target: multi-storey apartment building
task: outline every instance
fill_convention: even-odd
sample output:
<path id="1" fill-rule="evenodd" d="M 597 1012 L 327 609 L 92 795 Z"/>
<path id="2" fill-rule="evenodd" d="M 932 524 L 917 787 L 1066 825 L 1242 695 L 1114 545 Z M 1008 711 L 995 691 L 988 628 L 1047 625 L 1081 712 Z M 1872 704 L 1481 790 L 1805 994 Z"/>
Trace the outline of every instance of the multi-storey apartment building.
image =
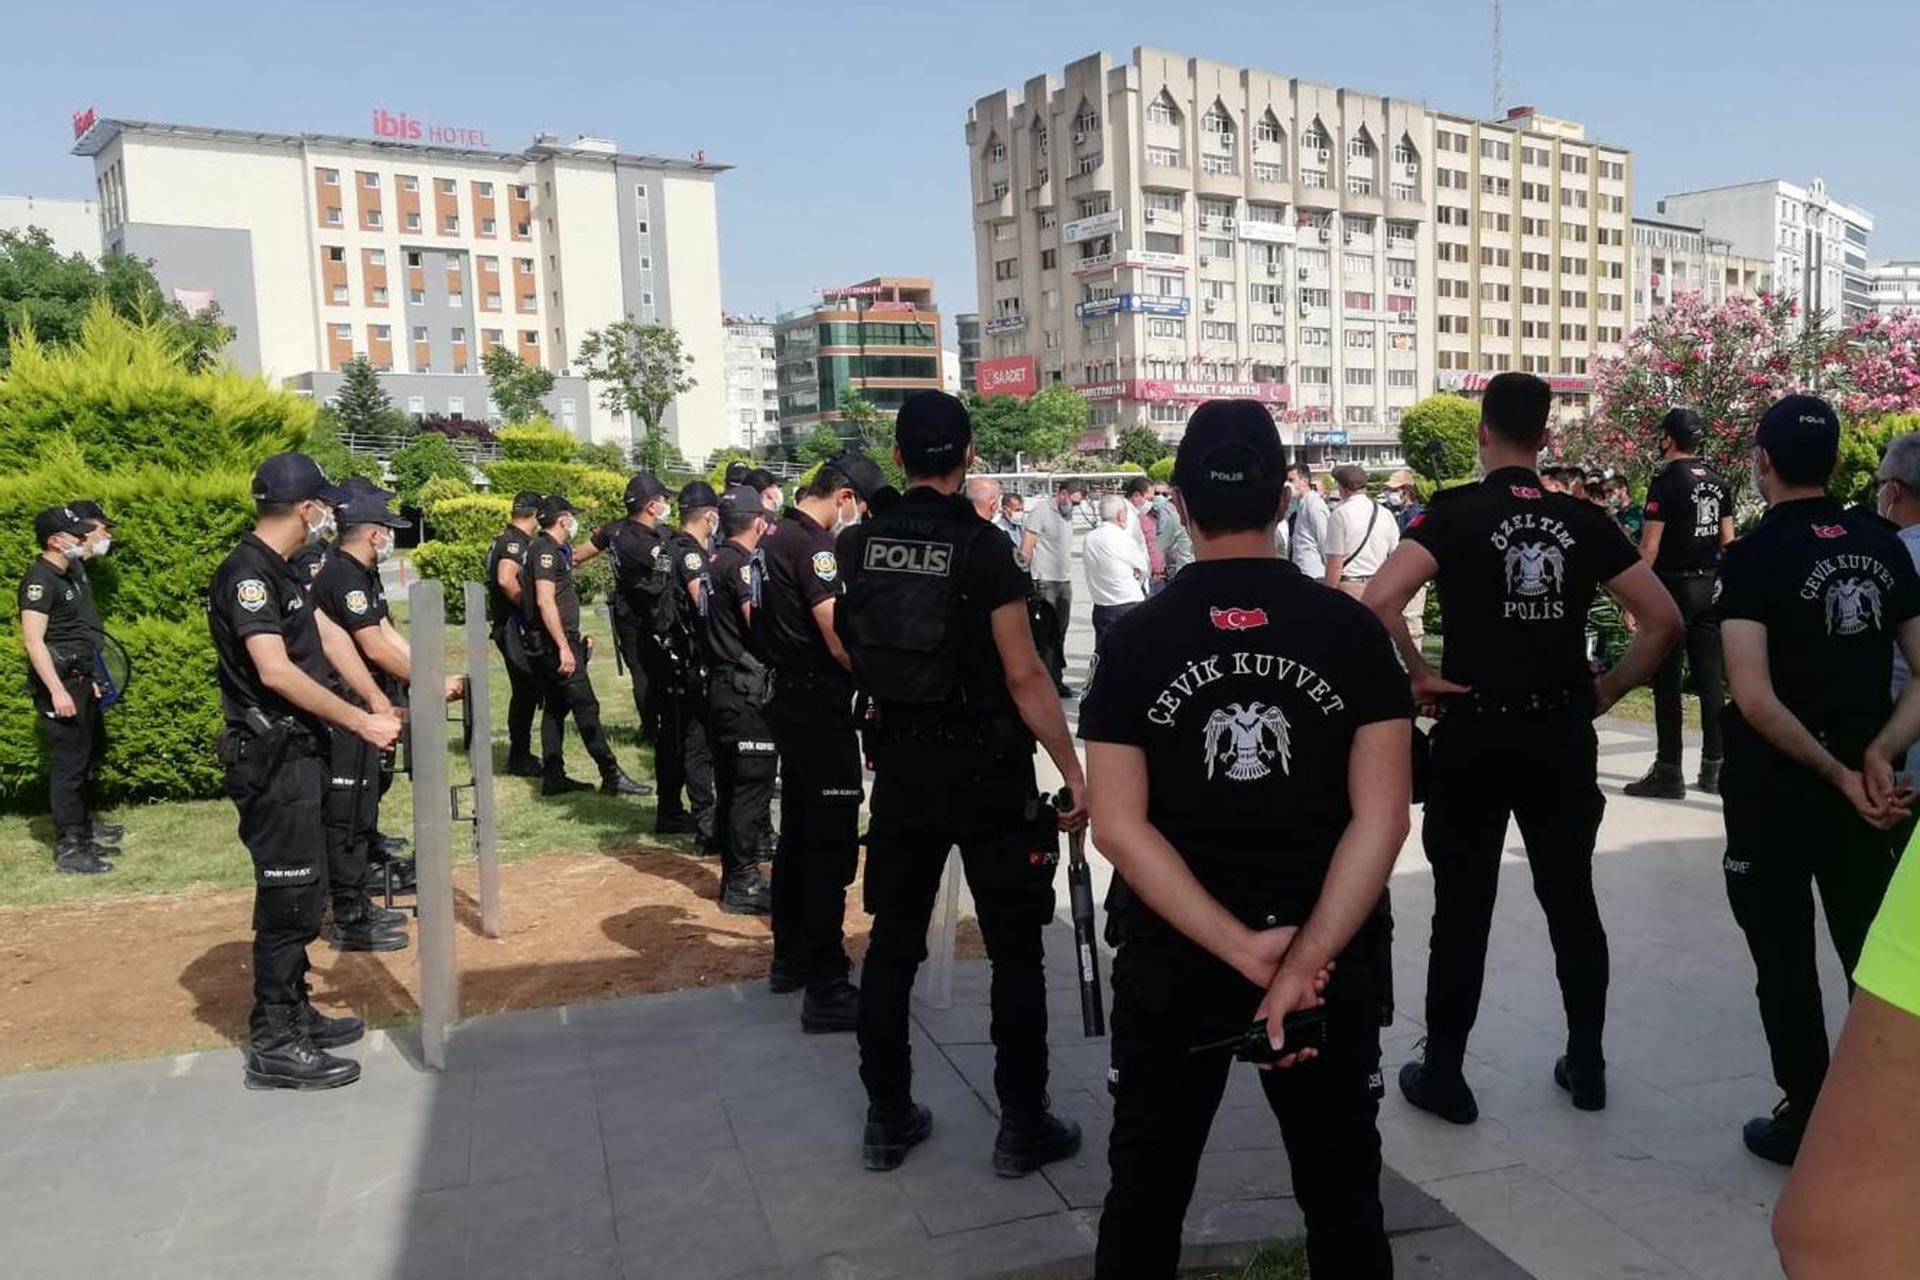
<path id="1" fill-rule="evenodd" d="M 102 250 L 99 210 L 93 200 L 0 196 L 0 231 L 25 232 L 31 228 L 37 228 L 47 233 L 57 251 L 64 255 L 78 253 L 90 259 L 100 258 Z"/>
<path id="2" fill-rule="evenodd" d="M 1432 330 L 1419 297 L 1433 267 L 1431 125 L 1422 105 L 1152 49 L 1137 48 L 1126 65 L 1099 53 L 975 103 L 966 121 L 983 334 L 983 362 L 1033 360 L 1039 383 L 1067 382 L 1092 401 L 1088 446 L 1104 445 L 1123 426 L 1144 425 L 1176 437 L 1195 403 L 1213 396 L 1254 396 L 1274 407 L 1289 440 L 1315 456 L 1385 457 L 1396 452 L 1398 416 L 1433 385 Z"/>
<path id="3" fill-rule="evenodd" d="M 976 380 L 977 366 L 981 358 L 982 344 L 981 321 L 977 312 L 955 314 L 957 345 L 957 360 L 960 386 L 963 393 L 977 391 Z"/>
<path id="4" fill-rule="evenodd" d="M 1718 305 L 1733 297 L 1750 297 L 1773 290 L 1772 260 L 1747 257 L 1734 252 L 1729 242 L 1707 234 L 1701 226 L 1637 217 L 1633 220 L 1632 296 L 1629 322 L 1634 327 L 1661 311 L 1680 294 L 1699 294 L 1711 305 Z"/>
<path id="5" fill-rule="evenodd" d="M 1580 417 L 1588 412 L 1598 360 L 1619 354 L 1629 325 L 1628 288 L 1631 157 L 1627 150 L 1587 139 L 1583 127 L 1520 107 L 1498 122 L 1483 122 L 1441 111 L 1434 115 L 1434 292 L 1436 363 L 1440 388 L 1477 393 L 1495 373 L 1512 370 L 1534 373 L 1552 384 L 1561 417 Z"/>
<path id="6" fill-rule="evenodd" d="M 730 445 L 752 452 L 779 439 L 779 404 L 773 323 L 758 316 L 728 316 L 724 319 L 727 408 Z"/>
<path id="7" fill-rule="evenodd" d="M 630 439 L 630 423 L 600 405 L 583 380 L 566 376 L 584 334 L 627 316 L 677 329 L 700 384 L 673 402 L 662 425 L 683 454 L 696 461 L 727 442 L 714 179 L 727 165 L 623 153 L 610 141 L 583 138 L 569 144 L 545 134 L 523 152 L 321 135 L 265 133 L 101 118 L 86 128 L 73 149 L 94 161 L 105 247 L 153 259 L 162 286 L 190 300 L 214 299 L 238 332 L 229 353 L 238 363 L 324 397 L 333 392 L 341 365 L 362 354 L 381 370 L 397 402 L 417 411 L 481 416 L 487 401 L 478 361 L 489 348 L 504 346 L 562 376 L 549 405 L 561 425 L 593 438 Z"/>
<path id="8" fill-rule="evenodd" d="M 1901 311 L 1920 311 L 1920 261 L 1888 261 L 1877 264 L 1870 269 L 1871 294 L 1876 310 L 1883 314 Z"/>
<path id="9" fill-rule="evenodd" d="M 1818 314 L 1844 324 L 1858 319 L 1875 308 L 1867 252 L 1874 219 L 1870 213 L 1831 198 L 1818 177 L 1805 187 L 1783 181 L 1764 181 L 1670 195 L 1659 202 L 1659 213 L 1672 220 L 1702 226 L 1709 234 L 1729 241 L 1737 253 L 1771 261 L 1775 286 L 1802 302 L 1802 325 L 1809 314 Z"/>
<path id="10" fill-rule="evenodd" d="M 821 302 L 782 314 L 776 321 L 774 339 L 781 432 L 788 444 L 795 444 L 822 422 L 838 422 L 850 393 L 857 392 L 879 410 L 891 415 L 914 390 L 943 390 L 941 324 L 931 279 L 916 277 L 878 277 L 823 293 Z"/>

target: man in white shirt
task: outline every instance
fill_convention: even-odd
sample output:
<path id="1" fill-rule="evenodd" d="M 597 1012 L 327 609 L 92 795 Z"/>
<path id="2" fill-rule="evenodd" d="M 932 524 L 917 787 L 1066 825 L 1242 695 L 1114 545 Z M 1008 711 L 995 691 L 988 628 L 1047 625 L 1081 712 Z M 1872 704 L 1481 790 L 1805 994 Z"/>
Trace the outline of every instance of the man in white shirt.
<path id="1" fill-rule="evenodd" d="M 1366 469 L 1353 463 L 1335 468 L 1333 474 L 1342 500 L 1330 511 L 1324 543 L 1325 583 L 1359 599 L 1370 580 L 1399 542 L 1398 522 L 1368 495 Z"/>
<path id="2" fill-rule="evenodd" d="M 1329 520 L 1329 508 L 1319 493 L 1309 465 L 1295 462 L 1289 469 L 1288 480 L 1295 497 L 1286 523 L 1288 528 L 1287 557 L 1309 580 L 1324 580 L 1326 568 L 1322 548 Z"/>
<path id="3" fill-rule="evenodd" d="M 1053 677 L 1057 693 L 1063 698 L 1074 696 L 1064 680 L 1065 661 L 1064 644 L 1070 618 L 1072 597 L 1070 567 L 1073 538 L 1073 510 L 1085 496 L 1085 483 L 1075 478 L 1062 479 L 1051 503 L 1037 503 L 1023 520 L 1017 559 L 1030 567 L 1037 599 L 1051 611 L 1053 620 L 1046 643 L 1041 645 L 1041 656 Z"/>
<path id="4" fill-rule="evenodd" d="M 1096 652 L 1107 627 L 1146 599 L 1145 585 L 1150 571 L 1146 554 L 1128 528 L 1134 517 L 1133 505 L 1125 498 L 1111 494 L 1100 502 L 1101 525 L 1084 540 L 1082 555 L 1091 600 Z"/>

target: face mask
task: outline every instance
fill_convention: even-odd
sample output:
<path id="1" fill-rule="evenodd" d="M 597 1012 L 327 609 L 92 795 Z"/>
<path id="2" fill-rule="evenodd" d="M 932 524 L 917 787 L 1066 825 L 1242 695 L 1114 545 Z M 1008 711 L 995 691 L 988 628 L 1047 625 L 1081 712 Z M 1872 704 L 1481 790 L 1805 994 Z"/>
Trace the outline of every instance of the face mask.
<path id="1" fill-rule="evenodd" d="M 561 529 L 564 541 L 569 542 L 573 541 L 577 535 L 578 525 L 577 520 L 570 517 L 561 522 Z"/>
<path id="2" fill-rule="evenodd" d="M 91 551 L 89 544 L 82 539 L 62 549 L 62 553 L 70 560 L 83 560 L 89 558 Z"/>
<path id="3" fill-rule="evenodd" d="M 112 544 L 111 536 L 103 535 L 91 546 L 89 554 L 91 558 L 99 558 L 107 555 Z"/>
<path id="4" fill-rule="evenodd" d="M 394 550 L 394 545 L 390 537 L 387 540 L 378 544 L 375 549 L 375 555 L 376 563 L 383 563 L 389 560 Z"/>
<path id="5" fill-rule="evenodd" d="M 323 506 L 321 516 L 318 521 L 309 521 L 306 525 L 309 541 L 322 541 L 332 538 L 337 530 L 337 521 L 332 508 Z"/>
<path id="6" fill-rule="evenodd" d="M 858 502 L 852 504 L 851 515 L 842 515 L 842 507 L 836 506 L 835 515 L 835 520 L 832 531 L 836 536 L 845 530 L 859 524 L 861 517 Z"/>

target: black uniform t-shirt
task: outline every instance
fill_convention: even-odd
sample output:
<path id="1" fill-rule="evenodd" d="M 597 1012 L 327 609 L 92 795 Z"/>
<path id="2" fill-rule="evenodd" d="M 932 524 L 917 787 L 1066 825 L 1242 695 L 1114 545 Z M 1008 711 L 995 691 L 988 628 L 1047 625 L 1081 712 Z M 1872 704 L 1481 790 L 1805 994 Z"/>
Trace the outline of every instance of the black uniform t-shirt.
<path id="1" fill-rule="evenodd" d="M 749 552 L 734 541 L 726 541 L 713 555 L 709 563 L 709 605 L 703 634 L 709 663 L 714 666 L 757 666 L 762 659 L 751 644 L 745 610 L 750 605 L 757 609 L 762 605 L 762 562 L 757 552 Z"/>
<path id="2" fill-rule="evenodd" d="M 1195 562 L 1161 592 L 1109 627 L 1079 712 L 1081 739 L 1139 747 L 1148 759 L 1148 818 L 1187 862 L 1203 885 L 1232 910 L 1278 912 L 1277 924 L 1300 923 L 1310 913 L 1338 842 L 1351 819 L 1347 773 L 1354 734 L 1362 725 L 1413 715 L 1407 682 L 1384 629 L 1365 607 L 1343 593 L 1328 591 L 1277 558 Z"/>
<path id="3" fill-rule="evenodd" d="M 1844 510 L 1835 499 L 1820 497 L 1775 504 L 1753 531 L 1729 545 L 1721 566 L 1716 613 L 1723 620 L 1751 620 L 1766 625 L 1771 683 L 1782 703 L 1816 734 L 1826 726 L 1873 732 L 1890 712 L 1892 659 L 1900 625 L 1920 612 L 1920 583 L 1903 543 L 1887 525 L 1866 510 Z"/>
<path id="4" fill-rule="evenodd" d="M 553 582 L 555 590 L 555 601 L 564 631 L 569 635 L 579 634 L 580 602 L 572 571 L 572 550 L 543 531 L 535 537 L 529 545 L 522 564 L 523 606 L 527 618 L 538 626 L 540 622 L 536 584 L 541 581 Z"/>
<path id="5" fill-rule="evenodd" d="M 315 580 L 310 595 L 312 603 L 349 633 L 377 625 L 388 616 L 388 607 L 377 565 L 363 565 L 346 553 L 336 549 L 327 555 Z"/>
<path id="6" fill-rule="evenodd" d="M 668 546 L 674 573 L 676 618 L 687 631 L 696 632 L 700 630 L 699 621 L 705 617 L 708 601 L 710 555 L 703 542 L 681 529 L 671 536 Z M 701 585 L 697 604 L 689 587 L 696 582 Z"/>
<path id="7" fill-rule="evenodd" d="M 250 635 L 280 635 L 292 663 L 324 687 L 338 691 L 338 680 L 323 651 L 317 622 L 307 599 L 308 580 L 286 559 L 250 531 L 217 569 L 209 589 L 208 608 L 210 629 L 218 660 L 218 672 L 224 716 L 230 725 L 245 727 L 244 709 L 257 706 L 270 717 L 296 716 L 317 732 L 325 729 L 263 684 L 244 643 Z"/>
<path id="8" fill-rule="evenodd" d="M 592 544 L 612 557 L 615 566 L 616 588 L 622 600 L 642 624 L 656 632 L 671 624 L 673 575 L 668 560 L 667 531 L 659 526 L 651 527 L 626 519 L 601 526 L 589 537 Z"/>
<path id="9" fill-rule="evenodd" d="M 288 559 L 306 588 L 311 591 L 312 585 L 317 579 L 329 549 L 326 543 L 310 538 Z"/>
<path id="10" fill-rule="evenodd" d="M 486 562 L 486 583 L 489 622 L 502 623 L 514 614 L 517 607 L 500 588 L 498 581 L 498 567 L 503 561 L 519 565 L 533 536 L 510 524 L 497 535 L 490 547 Z M 527 584 L 523 578 L 522 587 L 524 593 Z"/>
<path id="11" fill-rule="evenodd" d="M 1646 520 L 1664 522 L 1654 568 L 1661 573 L 1696 573 L 1714 568 L 1721 556 L 1720 534 L 1722 518 L 1733 513 L 1731 491 L 1724 477 L 1699 458 L 1678 458 L 1668 464 L 1651 482 L 1644 507 Z"/>
<path id="12" fill-rule="evenodd" d="M 90 584 L 79 565 L 70 562 L 65 572 L 57 569 L 44 557 L 36 557 L 23 576 L 18 593 L 18 606 L 21 613 L 36 612 L 47 616 L 45 643 L 63 656 L 78 656 L 89 668 L 101 628 Z"/>
<path id="13" fill-rule="evenodd" d="M 833 534 L 797 508 L 787 508 L 777 526 L 781 536 L 761 546 L 765 570 L 762 607 L 756 612 L 753 625 L 757 647 L 771 665 L 786 672 L 820 675 L 844 674 L 844 669 L 833 659 L 811 611 L 821 602 L 839 596 L 841 585 Z"/>
<path id="14" fill-rule="evenodd" d="M 1517 467 L 1498 470 L 1479 483 L 1442 491 L 1403 535 L 1435 556 L 1445 639 L 1442 676 L 1480 692 L 1507 694 L 1565 690 L 1590 685 L 1585 646 L 1586 616 L 1598 587 L 1637 564 L 1638 554 L 1603 508 L 1565 495 L 1545 492 L 1535 471 Z"/>

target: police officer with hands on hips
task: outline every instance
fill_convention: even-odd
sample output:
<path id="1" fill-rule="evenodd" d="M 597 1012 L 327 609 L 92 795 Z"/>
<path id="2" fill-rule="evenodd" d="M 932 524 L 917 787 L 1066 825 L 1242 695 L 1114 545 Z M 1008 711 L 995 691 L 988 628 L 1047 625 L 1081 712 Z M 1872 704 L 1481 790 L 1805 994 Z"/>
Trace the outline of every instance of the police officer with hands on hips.
<path id="1" fill-rule="evenodd" d="M 326 1052 L 360 1038 L 363 1028 L 358 1018 L 323 1018 L 308 1001 L 306 947 L 317 938 L 328 895 L 327 839 L 322 814 L 327 784 L 330 734 L 350 734 L 383 752 L 397 740 L 401 724 L 358 658 L 352 641 L 307 600 L 305 583 L 289 559 L 314 532 L 332 524 L 332 508 L 347 498 L 305 454 L 282 453 L 263 461 L 252 482 L 257 524 L 218 568 L 209 589 L 208 607 L 226 726 L 215 749 L 226 770 L 225 788 L 239 812 L 239 832 L 256 868 L 253 959 L 254 1001 L 249 1020 L 245 1080 L 253 1088 L 330 1088 L 358 1079 L 360 1064 Z M 363 705 L 343 697 L 343 676 Z"/>
<path id="2" fill-rule="evenodd" d="M 539 511 L 545 497 L 529 489 L 513 495 L 509 524 L 493 540 L 486 561 L 487 603 L 491 637 L 504 662 L 510 690 L 507 719 L 509 736 L 508 775 L 524 777 L 541 777 L 541 764 L 531 753 L 532 722 L 543 701 L 538 677 L 516 660 L 509 645 L 506 629 L 514 624 L 523 604 L 522 559 L 539 529 Z"/>
<path id="3" fill-rule="evenodd" d="M 1544 379 L 1510 371 L 1493 377 L 1482 397 L 1478 444 L 1485 480 L 1440 492 L 1368 585 L 1363 601 L 1389 631 L 1409 672 L 1415 702 L 1439 712 L 1432 738 L 1422 838 L 1433 873 L 1435 900 L 1427 987 L 1425 1059 L 1405 1064 L 1399 1086 L 1412 1104 L 1459 1125 L 1473 1122 L 1479 1111 L 1461 1067 L 1480 996 L 1508 817 L 1517 819 L 1554 951 L 1570 1037 L 1553 1075 L 1581 1110 L 1605 1107 L 1603 1034 L 1608 977 L 1607 941 L 1592 887 L 1592 857 L 1605 801 L 1597 785 L 1597 740 L 1591 721 L 1651 675 L 1680 634 L 1680 615 L 1671 598 L 1602 507 L 1545 489 L 1536 464 L 1547 437 L 1553 395 Z M 1617 665 L 1596 679 L 1586 663 L 1584 628 L 1594 593 L 1603 586 L 1638 619 L 1638 630 Z M 1402 611 L 1430 580 L 1439 584 L 1446 642 L 1441 673 L 1432 671 L 1410 636 Z"/>
<path id="4" fill-rule="evenodd" d="M 89 811 L 88 791 L 106 745 L 96 667 L 102 629 L 89 581 L 80 563 L 92 553 L 100 528 L 70 505 L 45 509 L 35 517 L 34 534 L 40 553 L 23 575 L 17 597 L 29 674 L 27 687 L 48 746 L 50 807 L 55 833 L 54 865 L 57 872 L 92 875 L 111 871 L 121 828 L 96 822 Z"/>
<path id="5" fill-rule="evenodd" d="M 1118 875 L 1109 898 L 1109 936 L 1119 943 L 1113 971 L 1111 1184 L 1101 1217 L 1095 1274 L 1100 1277 L 1172 1277 L 1179 1259 L 1182 1221 L 1231 1064 L 1229 1052 L 1194 1052 L 1261 1024 L 1274 1063 L 1259 1076 L 1289 1151 L 1313 1275 L 1356 1280 L 1393 1274 L 1379 1194 L 1379 1017 L 1387 982 L 1384 885 L 1409 827 L 1411 702 L 1388 635 L 1360 603 L 1307 577 L 1277 553 L 1275 529 L 1288 504 L 1287 455 L 1267 408 L 1252 400 L 1214 400 L 1195 410 L 1178 449 L 1171 483 L 1197 557 L 1166 589 L 1109 627 L 1081 711 L 1095 838 Z M 1320 1010 L 1325 1034 L 1285 1033 L 1285 1016 Z"/>
<path id="6" fill-rule="evenodd" d="M 886 483 L 882 471 L 863 455 L 844 453 L 824 461 L 775 525 L 761 552 L 765 569 L 761 603 L 752 621 L 756 646 L 773 670 L 773 694 L 765 713 L 777 745 L 782 783 L 780 826 L 770 885 L 774 950 L 769 983 L 776 993 L 805 988 L 801 1026 L 809 1032 L 853 1031 L 857 1022 L 858 992 L 849 981 L 843 931 L 846 893 L 857 868 L 859 808 L 864 792 L 860 746 L 853 711 L 854 687 L 847 656 L 833 626 L 841 582 L 835 551 L 836 535 L 862 518 L 869 498 Z"/>
<path id="7" fill-rule="evenodd" d="M 541 531 L 529 544 L 521 565 L 523 633 L 537 646 L 543 709 L 541 727 L 542 795 L 551 796 L 592 789 L 592 785 L 565 775 L 564 745 L 566 717 L 571 714 L 586 749 L 601 773 L 600 789 L 607 795 L 646 796 L 653 789 L 626 776 L 605 736 L 598 703 L 587 668 L 591 650 L 580 630 L 580 600 L 573 576 L 576 517 L 569 499 L 555 494 L 546 498 L 539 512 Z"/>
<path id="8" fill-rule="evenodd" d="M 769 517 L 759 490 L 736 484 L 716 498 L 722 541 L 711 558 L 700 596 L 706 601 L 703 633 L 709 677 L 708 708 L 716 787 L 715 834 L 722 863 L 720 907 L 730 914 L 771 914 L 770 890 L 759 869 L 759 855 L 768 823 L 778 763 L 777 748 L 765 713 L 770 694 L 770 671 L 752 642 L 752 619 L 762 602 L 764 567 L 759 550 Z"/>
<path id="9" fill-rule="evenodd" d="M 1724 671 L 1714 606 L 1716 574 L 1723 548 L 1734 539 L 1732 491 L 1724 478 L 1696 454 L 1704 425 L 1691 409 L 1677 408 L 1668 413 L 1660 426 L 1664 466 L 1648 487 L 1639 550 L 1679 606 L 1685 628 L 1683 644 L 1673 649 L 1653 679 L 1657 741 L 1656 761 L 1645 776 L 1623 787 L 1625 794 L 1642 798 L 1683 799 L 1681 678 L 1683 653 L 1691 667 L 1701 706 L 1703 745 L 1697 789 L 1717 794 L 1723 754 L 1721 717 L 1724 703 Z"/>
<path id="10" fill-rule="evenodd" d="M 681 525 L 667 538 L 667 552 L 674 577 L 672 623 L 662 642 L 671 651 L 672 671 L 663 703 L 661 733 L 678 746 L 680 768 L 677 786 L 669 786 L 665 766 L 657 766 L 658 798 L 655 833 L 691 832 L 700 854 L 717 853 L 714 768 L 707 723 L 707 675 L 703 634 L 707 603 L 709 555 L 718 523 L 718 498 L 708 482 L 695 480 L 684 485 L 678 496 Z"/>
<path id="11" fill-rule="evenodd" d="M 1054 913 L 1053 860 L 1035 854 L 1035 828 L 1055 823 L 1036 789 L 1033 755 L 1037 738 L 1064 779 L 1069 802 L 1057 824 L 1073 828 L 1085 822 L 1085 782 L 1049 672 L 1036 649 L 1028 612 L 1029 583 L 1004 536 L 976 513 L 960 491 L 973 457 L 971 422 L 961 401 L 940 391 L 907 396 L 896 418 L 896 453 L 909 487 L 839 537 L 836 560 L 846 585 L 833 616 L 858 686 L 874 703 L 878 722 L 869 740 L 875 767 L 864 898 L 874 920 L 863 968 L 859 1016 L 861 1075 L 870 1099 L 862 1155 L 868 1169 L 892 1170 L 931 1132 L 931 1112 L 912 1100 L 907 1004 L 949 849 L 959 846 L 992 970 L 990 1001 L 1001 1121 L 992 1160 L 996 1174 L 1016 1178 L 1079 1150 L 1080 1128 L 1051 1114 L 1048 1096 L 1047 1015 L 1042 933 Z"/>
<path id="12" fill-rule="evenodd" d="M 1884 833 L 1907 815 L 1914 797 L 1895 766 L 1920 731 L 1920 687 L 1910 682 L 1894 704 L 1890 689 L 1895 646 L 1912 666 L 1920 660 L 1920 582 L 1898 534 L 1869 510 L 1845 509 L 1825 492 L 1838 460 L 1840 423 L 1831 406 L 1816 397 L 1793 394 L 1765 412 L 1753 437 L 1755 476 L 1769 508 L 1758 527 L 1725 549 L 1717 608 L 1732 698 L 1726 713 L 1723 815 L 1727 836 L 1724 870 L 1730 904 L 1754 958 L 1761 1018 L 1783 1099 L 1772 1115 L 1748 1121 L 1742 1136 L 1750 1152 L 1775 1163 L 1792 1164 L 1827 1071 L 1829 1051 L 1815 952 L 1812 889 L 1817 884 L 1830 935 L 1849 980 L 1896 864 Z"/>

